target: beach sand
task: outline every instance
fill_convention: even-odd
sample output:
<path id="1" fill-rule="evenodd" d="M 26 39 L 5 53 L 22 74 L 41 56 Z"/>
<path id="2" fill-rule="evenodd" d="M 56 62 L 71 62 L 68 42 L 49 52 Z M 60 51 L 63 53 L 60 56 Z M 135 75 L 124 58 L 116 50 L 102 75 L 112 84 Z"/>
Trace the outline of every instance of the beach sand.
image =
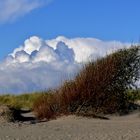
<path id="1" fill-rule="evenodd" d="M 140 112 L 138 111 L 137 111 L 129 115 L 121 116 L 108 116 L 110 120 L 104 120 L 91 118 L 79 117 L 73 116 L 75 115 L 61 117 L 55 120 L 53 120 L 46 122 L 40 122 L 36 123 L 33 121 L 18 123 L 20 122 L 14 123 L 1 123 L 0 126 L 0 140 L 140 140 Z"/>

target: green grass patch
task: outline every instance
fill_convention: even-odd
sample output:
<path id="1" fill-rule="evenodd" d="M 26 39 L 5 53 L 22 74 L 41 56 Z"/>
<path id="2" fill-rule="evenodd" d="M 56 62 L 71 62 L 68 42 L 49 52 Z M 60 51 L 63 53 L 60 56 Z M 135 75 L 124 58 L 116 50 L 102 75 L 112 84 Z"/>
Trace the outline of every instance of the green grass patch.
<path id="1" fill-rule="evenodd" d="M 4 95 L 0 95 L 0 105 L 7 105 L 11 107 L 17 108 L 18 109 L 25 108 L 32 109 L 33 104 L 35 101 L 36 100 L 44 93 L 39 93 L 39 92 L 37 93 L 24 94 L 18 95 L 9 95 L 11 94 Z"/>
<path id="2" fill-rule="evenodd" d="M 136 90 L 128 90 L 127 95 L 129 100 L 131 101 L 135 101 L 140 100 L 140 89 Z"/>

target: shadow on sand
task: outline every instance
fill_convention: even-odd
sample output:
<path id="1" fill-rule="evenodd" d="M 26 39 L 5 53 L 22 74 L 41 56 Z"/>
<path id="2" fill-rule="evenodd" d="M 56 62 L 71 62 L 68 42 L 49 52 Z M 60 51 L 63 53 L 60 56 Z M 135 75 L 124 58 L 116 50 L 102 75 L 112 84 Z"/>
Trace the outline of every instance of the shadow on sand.
<path id="1" fill-rule="evenodd" d="M 29 122 L 30 124 L 34 124 L 44 122 L 46 122 L 46 120 L 38 120 L 32 112 L 31 110 L 19 110 L 13 109 L 14 113 L 14 117 L 15 121 L 24 123 L 25 122 Z M 124 116 L 135 112 L 135 111 L 139 111 L 140 113 L 140 106 L 139 104 L 131 103 L 130 104 L 127 110 L 123 111 L 120 113 L 119 114 L 120 116 Z M 111 120 L 107 117 L 105 116 L 107 115 L 98 115 L 85 113 L 83 114 L 84 113 L 80 114 L 80 113 L 75 115 L 80 116 L 93 118 L 105 120 Z"/>

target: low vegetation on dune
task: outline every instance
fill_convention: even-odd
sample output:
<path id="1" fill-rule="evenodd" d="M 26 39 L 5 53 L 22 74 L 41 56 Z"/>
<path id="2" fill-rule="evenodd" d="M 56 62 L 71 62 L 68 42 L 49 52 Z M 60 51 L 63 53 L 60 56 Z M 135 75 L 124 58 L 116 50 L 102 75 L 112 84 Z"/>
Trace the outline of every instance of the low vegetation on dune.
<path id="1" fill-rule="evenodd" d="M 44 101 L 49 98 L 52 98 L 53 94 L 52 96 L 51 92 L 47 91 L 46 92 L 30 93 L 18 95 L 12 95 L 8 94 L 4 95 L 0 95 L 0 105 L 6 105 L 13 108 L 18 109 L 23 109 L 21 108 L 25 109 L 23 108 L 31 109 L 32 111 L 33 107 L 34 103 L 36 103 L 38 101 L 40 102 L 39 98 L 40 100 L 40 98 L 44 100 Z M 127 93 L 128 100 L 132 102 L 138 100 L 140 100 L 140 89 L 136 89 L 138 90 L 128 90 Z"/>
<path id="2" fill-rule="evenodd" d="M 115 112 L 122 113 L 126 113 L 128 110 L 130 102 L 132 102 L 140 97 L 138 91 L 137 94 L 133 92 L 136 87 L 135 82 L 139 79 L 140 67 L 140 46 L 133 46 L 128 49 L 123 49 L 116 52 L 105 57 L 89 63 L 84 66 L 83 68 L 75 78 L 74 80 L 67 81 L 59 88 L 48 92 L 39 97 L 35 102 L 33 106 L 34 111 L 36 115 L 39 119 L 51 119 L 63 114 L 67 114 L 90 115 L 104 114 L 117 113 Z"/>
<path id="3" fill-rule="evenodd" d="M 128 90 L 127 93 L 128 100 L 131 102 L 139 101 L 140 99 L 140 88 L 135 90 L 134 89 Z"/>
<path id="4" fill-rule="evenodd" d="M 17 109 L 25 108 L 32 109 L 32 107 L 36 99 L 37 100 L 42 94 L 40 93 L 33 93 L 29 94 L 15 95 L 6 94 L 8 95 L 0 95 L 0 105 L 6 105 L 14 108 Z"/>

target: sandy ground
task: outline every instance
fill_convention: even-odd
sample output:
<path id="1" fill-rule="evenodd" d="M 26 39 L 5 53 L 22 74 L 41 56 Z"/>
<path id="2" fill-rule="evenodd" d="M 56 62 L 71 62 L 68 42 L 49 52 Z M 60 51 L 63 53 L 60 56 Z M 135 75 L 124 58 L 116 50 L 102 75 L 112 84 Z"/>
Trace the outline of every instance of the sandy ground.
<path id="1" fill-rule="evenodd" d="M 138 111 L 134 113 L 129 115 L 120 117 L 121 116 L 107 116 L 111 119 L 109 120 L 104 120 L 89 118 L 80 117 L 72 116 L 63 117 L 47 122 L 36 123 L 32 122 L 16 123 L 1 123 L 0 126 L 0 140 L 140 140 L 140 111 L 139 113 Z"/>

